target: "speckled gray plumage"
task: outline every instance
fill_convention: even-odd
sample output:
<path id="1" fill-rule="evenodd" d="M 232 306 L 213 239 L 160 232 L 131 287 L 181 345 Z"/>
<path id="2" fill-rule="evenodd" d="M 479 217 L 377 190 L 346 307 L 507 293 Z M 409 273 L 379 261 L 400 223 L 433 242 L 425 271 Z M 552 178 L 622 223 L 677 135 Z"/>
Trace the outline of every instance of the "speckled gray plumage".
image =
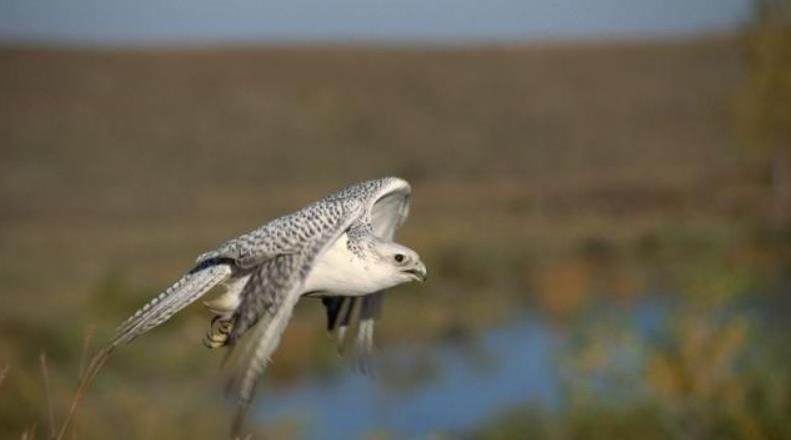
<path id="1" fill-rule="evenodd" d="M 362 212 L 362 204 L 356 200 L 346 200 L 337 202 L 320 202 L 287 217 L 286 228 L 280 228 L 282 239 L 280 246 L 288 251 L 281 251 L 257 265 L 249 281 L 241 293 L 242 302 L 234 315 L 234 328 L 229 341 L 231 345 L 249 328 L 257 322 L 261 313 L 280 305 L 284 297 L 306 277 L 314 260 L 324 247 L 353 223 L 358 220 Z M 270 241 L 269 246 L 273 243 L 277 246 L 277 241 Z M 293 242 L 293 237 L 300 241 Z"/>
<path id="2" fill-rule="evenodd" d="M 248 233 L 228 241 L 199 257 L 194 268 L 168 289 L 143 307 L 121 326 L 107 349 L 108 354 L 116 345 L 129 341 L 164 322 L 188 304 L 196 300 L 216 285 L 234 277 L 250 276 L 241 293 L 241 302 L 233 315 L 233 327 L 228 342 L 232 345 L 249 329 L 258 323 L 246 354 L 246 367 L 241 376 L 240 389 L 240 407 L 235 428 L 239 426 L 257 379 L 277 343 L 299 295 L 297 294 L 317 257 L 342 233 L 347 232 L 349 250 L 361 256 L 372 234 L 391 241 L 394 230 L 404 221 L 408 211 L 409 185 L 401 179 L 389 177 L 355 184 L 327 196 L 293 213 L 273 220 Z M 355 341 L 355 351 L 366 356 L 372 348 L 373 321 L 381 307 L 381 295 L 377 293 L 363 298 L 337 297 L 332 307 L 341 305 L 345 302 L 361 304 Z M 377 200 L 397 192 L 397 210 L 375 231 L 372 225 L 372 209 Z M 332 324 L 344 329 L 350 325 L 350 314 Z"/>
<path id="3" fill-rule="evenodd" d="M 215 264 L 211 262 L 204 262 L 199 264 L 170 287 L 146 304 L 122 324 L 117 330 L 109 346 L 114 347 L 122 343 L 130 342 L 138 336 L 163 323 L 184 307 L 193 302 L 204 293 L 230 276 L 233 268 L 226 264 Z"/>
<path id="4" fill-rule="evenodd" d="M 228 241 L 217 248 L 200 256 L 196 262 L 198 264 L 208 260 L 223 258 L 232 259 L 239 268 L 250 268 L 279 254 L 297 252 L 312 238 L 331 225 L 334 220 L 349 215 L 359 215 L 350 227 L 350 248 L 357 245 L 359 241 L 351 238 L 359 238 L 371 230 L 371 219 L 370 208 L 384 187 L 405 181 L 394 177 L 388 177 L 355 184 L 326 196 L 320 200 L 294 213 L 276 219 L 248 233 Z"/>

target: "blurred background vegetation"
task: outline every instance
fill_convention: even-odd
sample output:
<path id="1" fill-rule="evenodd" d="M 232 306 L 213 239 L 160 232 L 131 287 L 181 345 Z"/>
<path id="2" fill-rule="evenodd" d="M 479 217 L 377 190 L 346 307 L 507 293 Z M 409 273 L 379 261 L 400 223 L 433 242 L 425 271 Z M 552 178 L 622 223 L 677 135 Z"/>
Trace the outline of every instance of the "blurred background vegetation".
<path id="1" fill-rule="evenodd" d="M 376 389 L 390 397 L 381 413 L 417 405 L 409 393 L 432 394 L 419 421 L 380 415 L 351 434 L 343 427 L 356 414 L 331 414 L 313 428 L 302 407 L 322 406 L 321 391 L 352 379 L 324 334 L 319 302 L 303 301 L 266 373 L 261 405 L 250 431 L 273 438 L 667 438 L 791 438 L 791 347 L 787 345 L 791 256 L 791 7 L 780 0 L 758 2 L 755 15 L 739 34 L 700 38 L 419 49 L 295 46 L 225 49 L 51 49 L 7 46 L 0 50 L 0 287 L 0 438 L 49 437 L 51 417 L 62 422 L 84 361 L 84 340 L 94 349 L 122 319 L 189 267 L 196 254 L 353 181 L 384 175 L 402 175 L 414 186 L 412 213 L 398 240 L 419 251 L 433 275 L 429 284 L 399 287 L 390 293 L 376 339 L 384 354 L 406 351 L 408 362 L 383 362 L 379 376 L 361 381 L 364 390 L 336 391 L 354 401 Z M 113 356 L 85 399 L 69 438 L 219 438 L 226 434 L 232 401 L 224 398 L 221 354 L 204 349 L 200 340 L 208 325 L 207 312 L 196 306 Z M 543 396 L 527 375 L 547 370 L 553 386 Z M 442 378 L 473 365 L 470 377 L 441 389 Z M 517 363 L 535 346 L 544 370 Z M 473 418 L 461 408 L 485 405 Z M 493 364 L 517 365 L 512 375 Z M 265 415 L 283 405 L 278 417 Z"/>

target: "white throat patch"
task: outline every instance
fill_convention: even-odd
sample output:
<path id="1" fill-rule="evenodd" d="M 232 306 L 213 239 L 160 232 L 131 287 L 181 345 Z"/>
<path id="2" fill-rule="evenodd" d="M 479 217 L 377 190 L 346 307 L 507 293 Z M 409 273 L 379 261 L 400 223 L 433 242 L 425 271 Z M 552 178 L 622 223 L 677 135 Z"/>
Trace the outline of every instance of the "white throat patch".
<path id="1" fill-rule="evenodd" d="M 351 252 L 348 247 L 348 237 L 345 232 L 332 244 L 325 251 L 314 264 L 305 281 L 303 293 L 312 293 L 318 296 L 329 295 L 358 296 L 370 294 L 396 284 L 392 274 L 393 268 L 372 255 L 368 258 L 359 256 Z"/>

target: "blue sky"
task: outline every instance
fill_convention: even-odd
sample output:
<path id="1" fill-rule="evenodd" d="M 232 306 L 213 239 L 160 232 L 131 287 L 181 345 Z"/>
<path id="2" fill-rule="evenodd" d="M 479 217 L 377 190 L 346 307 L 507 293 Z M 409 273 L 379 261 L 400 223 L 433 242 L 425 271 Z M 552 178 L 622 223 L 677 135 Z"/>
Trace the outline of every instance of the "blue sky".
<path id="1" fill-rule="evenodd" d="M 736 27 L 750 15 L 750 0 L 356 0 L 11 0 L 0 0 L 0 40 L 9 41 L 96 44 L 221 41 L 261 42 L 274 41 L 355 41 L 412 42 L 519 41 L 535 39 L 602 38 L 638 36 L 659 36 L 713 32 Z"/>

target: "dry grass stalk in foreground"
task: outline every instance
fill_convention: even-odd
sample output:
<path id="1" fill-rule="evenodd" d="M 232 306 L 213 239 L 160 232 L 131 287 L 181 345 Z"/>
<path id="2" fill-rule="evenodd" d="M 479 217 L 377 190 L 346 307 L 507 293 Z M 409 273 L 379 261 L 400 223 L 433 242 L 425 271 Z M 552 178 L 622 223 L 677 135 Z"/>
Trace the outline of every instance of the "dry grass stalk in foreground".
<path id="1" fill-rule="evenodd" d="M 91 360 L 85 372 L 81 374 L 80 381 L 76 390 L 66 417 L 57 435 L 53 437 L 57 440 L 62 440 L 67 432 L 71 422 L 72 421 L 83 396 L 92 381 L 105 362 L 112 350 L 111 348 L 106 348 L 99 351 Z M 88 339 L 92 333 L 86 332 L 84 346 L 88 345 Z M 85 349 L 83 353 L 88 352 Z"/>
<path id="2" fill-rule="evenodd" d="M 83 339 L 83 346 L 81 354 L 80 363 L 79 373 L 80 377 L 84 377 L 86 365 L 85 362 L 88 357 L 88 352 L 90 347 L 90 343 L 95 329 L 95 325 L 91 324 L 86 328 Z"/>
<path id="3" fill-rule="evenodd" d="M 55 438 L 55 427 L 54 414 L 51 396 L 49 375 L 45 352 L 40 352 L 39 358 L 44 384 L 46 401 L 48 413 L 48 421 L 51 437 Z"/>

